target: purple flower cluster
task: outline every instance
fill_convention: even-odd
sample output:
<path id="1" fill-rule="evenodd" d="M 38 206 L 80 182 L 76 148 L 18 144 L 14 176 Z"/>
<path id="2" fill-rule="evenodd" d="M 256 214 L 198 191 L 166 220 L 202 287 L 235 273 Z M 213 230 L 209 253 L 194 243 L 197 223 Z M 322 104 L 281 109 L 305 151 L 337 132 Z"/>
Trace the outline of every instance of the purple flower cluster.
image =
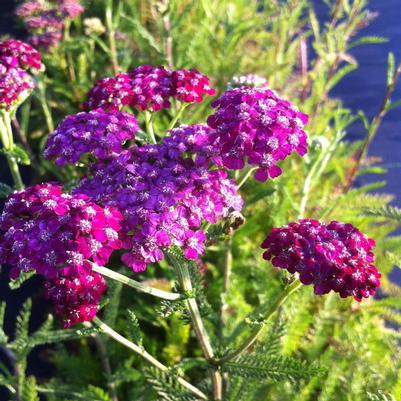
<path id="1" fill-rule="evenodd" d="M 47 49 L 56 46 L 62 37 L 62 31 L 64 27 L 66 19 L 72 19 L 78 17 L 84 11 L 84 7 L 80 4 L 79 0 L 29 0 L 19 5 L 16 10 L 16 15 L 24 20 L 25 25 L 27 29 L 31 34 L 30 41 L 33 45 Z"/>
<path id="2" fill-rule="evenodd" d="M 9 69 L 0 63 L 0 110 L 4 109 L 8 111 L 12 109 L 24 101 L 29 95 L 35 86 L 34 81 L 30 74 L 20 68 L 9 67 Z"/>
<path id="3" fill-rule="evenodd" d="M 93 320 L 98 310 L 102 295 L 107 290 L 106 282 L 100 274 L 86 269 L 78 269 L 74 267 L 67 267 L 58 271 L 56 277 L 47 280 L 45 284 L 45 293 L 47 298 L 51 300 L 54 304 L 55 313 L 63 318 L 64 328 L 68 328 L 77 323 Z"/>
<path id="4" fill-rule="evenodd" d="M 57 165 L 61 166 L 67 163 L 77 163 L 83 154 L 91 154 L 98 159 L 103 159 L 111 156 L 116 153 L 120 153 L 123 149 L 122 145 L 128 140 L 135 138 L 135 132 L 139 130 L 138 124 L 134 115 L 118 111 L 106 112 L 100 109 L 87 112 L 81 112 L 77 114 L 66 117 L 60 124 L 55 131 L 50 134 L 44 151 L 44 155 L 46 159 L 53 159 Z"/>
<path id="5" fill-rule="evenodd" d="M 96 263 L 102 265 L 107 262 L 113 250 L 121 247 L 119 232 L 121 228 L 121 214 L 113 208 L 103 208 L 90 201 L 87 196 L 79 194 L 72 195 L 62 194 L 61 185 L 48 183 L 34 186 L 10 195 L 0 218 L 0 263 L 6 263 L 12 266 L 10 274 L 12 278 L 17 278 L 21 272 L 34 271 L 50 279 L 57 277 L 59 269 L 70 266 L 78 268 L 88 268 L 90 258 Z"/>
<path id="6" fill-rule="evenodd" d="M 232 211 L 241 211 L 242 202 L 234 182 L 227 178 L 227 172 L 221 169 L 211 169 L 207 157 L 196 157 L 191 151 L 198 129 L 200 138 L 204 136 L 204 126 L 185 127 L 186 132 L 192 131 L 192 136 L 184 136 L 181 129 L 172 131 L 171 136 L 167 136 L 162 144 L 133 147 L 108 161 L 101 161 L 92 165 L 93 177 L 84 179 L 76 191 L 86 194 L 100 204 L 106 206 L 112 206 L 120 210 L 125 217 L 123 247 L 129 251 L 123 257 L 123 262 L 137 272 L 146 269 L 147 264 L 161 260 L 164 256 L 163 249 L 173 245 L 183 247 L 186 258 L 195 259 L 204 252 L 205 233 L 200 229 L 202 222 L 214 223 L 221 217 L 225 217 Z"/>
<path id="7" fill-rule="evenodd" d="M 270 234 L 262 244 L 262 248 L 267 249 L 262 257 L 267 260 L 272 260 L 273 265 L 287 270 L 291 273 L 299 273 L 300 282 L 307 285 L 313 284 L 315 293 L 319 295 L 328 293 L 332 290 L 339 293 L 341 297 L 353 296 L 359 302 L 363 299 L 373 295 L 380 284 L 380 274 L 374 264 L 373 248 L 375 244 L 373 240 L 369 239 L 356 228 L 350 224 L 333 221 L 327 224 L 314 220 L 301 220 L 280 228 L 274 228 Z"/>
<path id="8" fill-rule="evenodd" d="M 295 150 L 301 156 L 307 152 L 307 138 L 304 127 L 308 120 L 308 116 L 300 112 L 297 108 L 289 102 L 280 98 L 275 92 L 269 89 L 261 89 L 246 87 L 241 87 L 227 91 L 219 98 L 212 102 L 212 107 L 217 108 L 214 114 L 208 117 L 208 125 L 215 130 L 211 138 L 213 145 L 220 156 L 223 165 L 230 169 L 242 169 L 246 162 L 257 167 L 255 178 L 260 181 L 265 182 L 269 177 L 274 178 L 280 175 L 282 171 L 277 164 L 278 161 L 283 160 Z"/>
<path id="9" fill-rule="evenodd" d="M 136 107 L 140 110 L 148 110 L 157 111 L 161 109 L 170 107 L 170 99 L 175 98 L 183 102 L 191 103 L 196 102 L 201 102 L 204 95 L 212 95 L 216 92 L 209 86 L 209 78 L 195 70 L 178 70 L 173 72 L 162 67 L 155 67 L 148 65 L 144 65 L 134 69 L 127 73 L 118 74 L 116 77 L 104 78 L 98 81 L 95 85 L 88 93 L 86 107 L 90 109 L 99 108 L 110 110 L 120 109 L 125 105 Z"/>
<path id="10" fill-rule="evenodd" d="M 41 54 L 30 45 L 21 41 L 14 39 L 10 39 L 0 42 L 0 63 L 4 66 L 8 68 L 16 68 L 27 69 L 32 68 L 38 70 L 40 70 L 42 66 L 41 61 Z"/>

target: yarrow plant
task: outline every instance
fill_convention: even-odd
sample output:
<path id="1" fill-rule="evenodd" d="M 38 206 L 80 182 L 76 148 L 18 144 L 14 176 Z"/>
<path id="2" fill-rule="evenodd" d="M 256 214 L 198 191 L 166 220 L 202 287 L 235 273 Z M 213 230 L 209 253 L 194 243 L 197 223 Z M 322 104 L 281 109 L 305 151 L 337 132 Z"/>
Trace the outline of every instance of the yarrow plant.
<path id="1" fill-rule="evenodd" d="M 70 20 L 76 18 L 83 13 L 84 8 L 78 0 L 62 0 L 58 1 L 50 0 L 28 0 L 18 6 L 15 13 L 18 17 L 22 19 L 31 36 L 29 40 L 33 45 L 39 48 L 49 49 L 57 46 L 63 35 L 63 29 L 66 23 Z"/>
<path id="2" fill-rule="evenodd" d="M 380 284 L 380 274 L 374 264 L 373 248 L 375 244 L 373 240 L 369 239 L 356 228 L 350 224 L 346 224 L 334 221 L 327 224 L 314 220 L 302 220 L 280 228 L 274 228 L 261 246 L 266 250 L 262 256 L 267 260 L 272 260 L 272 265 L 288 270 L 291 274 L 298 273 L 300 281 L 305 285 L 313 284 L 315 293 L 321 295 L 333 291 L 339 293 L 341 297 L 353 296 L 359 302 L 363 299 L 373 295 Z"/>
<path id="3" fill-rule="evenodd" d="M 297 82 L 286 69 L 291 57 L 273 56 L 286 61 L 266 79 L 254 74 L 232 76 L 235 67 L 211 62 L 203 69 L 220 73 L 210 77 L 195 69 L 181 67 L 202 64 L 191 60 L 200 44 L 197 33 L 183 59 L 177 52 L 187 41 L 172 49 L 180 22 L 171 18 L 168 2 L 136 7 L 134 17 L 122 1 L 117 16 L 113 13 L 116 2 L 106 1 L 104 26 L 100 17 L 101 2 L 96 5 L 96 17 L 74 23 L 69 37 L 71 20 L 82 14 L 85 7 L 76 0 L 23 1 L 15 11 L 31 34 L 30 41 L 60 59 L 46 66 L 52 72 L 46 75 L 39 52 L 26 43 L 11 39 L 0 43 L 0 129 L 16 191 L 10 189 L 0 219 L 0 263 L 8 266 L 12 285 L 35 273 L 41 277 L 46 298 L 51 302 L 66 331 L 55 330 L 60 339 L 90 336 L 89 344 L 97 347 L 103 371 L 104 389 L 91 386 L 86 393 L 67 387 L 36 386 L 51 401 L 59 401 L 65 397 L 122 401 L 118 386 L 135 383 L 124 399 L 154 399 L 154 391 L 164 401 L 284 399 L 292 389 L 291 384 L 308 389 L 290 399 L 310 401 L 307 395 L 330 398 L 330 392 L 315 391 L 321 371 L 307 360 L 322 352 L 349 321 L 333 315 L 352 306 L 353 313 L 375 302 L 374 296 L 387 274 L 375 266 L 374 242 L 352 225 L 337 221 L 323 222 L 335 207 L 308 206 L 309 196 L 335 152 L 337 133 L 344 130 L 341 112 L 333 120 L 315 121 L 321 105 L 303 102 L 311 84 L 304 73 L 298 99 L 281 95 L 284 86 L 276 77 L 281 72 L 293 86 Z M 17 163 L 31 154 L 31 148 L 13 144 L 13 134 L 30 136 L 26 117 L 31 109 L 34 116 L 41 110 L 46 118 L 47 138 L 33 131 L 34 148 L 44 152 L 36 159 L 41 177 L 60 180 L 24 187 Z M 244 26 L 238 32 L 230 20 L 237 18 L 230 8 L 227 21 L 215 20 L 218 30 L 236 32 L 223 46 L 229 56 L 235 41 L 248 50 L 254 39 L 243 42 Z M 125 359 L 102 336 L 107 335 L 154 366 L 144 376 L 154 389 L 147 388 L 137 360 Z M 55 64 L 75 83 L 73 93 L 60 102 L 56 101 L 66 84 L 58 82 L 47 100 L 45 86 L 58 76 Z M 153 343 L 149 336 L 142 338 L 139 322 L 143 319 L 165 339 L 177 342 L 171 347 Z M 268 226 L 285 224 L 293 215 L 304 216 L 317 213 L 322 220 L 304 219 L 271 230 L 262 244 L 263 258 L 254 242 L 261 242 Z M 213 56 L 221 34 L 208 23 L 198 27 L 214 33 L 211 46 L 201 53 Z M 333 125 L 324 146 L 315 146 L 319 125 Z M 25 378 L 14 377 L 16 401 L 27 399 L 27 387 L 18 388 Z M 126 26 L 140 27 L 146 21 L 139 34 L 142 41 L 130 41 L 124 30 Z M 32 104 L 17 113 L 17 109 L 35 87 L 35 77 L 39 85 Z M 283 334 L 285 321 L 305 319 L 305 325 Z M 170 67 L 129 64 L 133 51 L 145 64 L 155 60 Z M 150 305 L 129 293 L 132 289 L 163 302 Z M 267 396 L 272 380 L 280 383 L 283 394 Z M 333 324 L 333 332 L 316 342 L 309 339 Z M 53 341 L 42 328 L 32 341 Z M 199 346 L 198 350 L 183 321 L 190 321 Z M 85 31 L 89 41 L 73 39 L 74 31 Z M 196 386 L 188 382 L 207 371 L 211 379 L 196 380 Z M 281 308 L 294 291 L 300 291 L 289 307 Z M 163 350 L 163 363 L 147 351 Z M 98 65 L 94 50 L 100 47 L 104 61 Z M 312 114 L 311 138 L 307 136 L 308 114 Z M 198 12 L 197 7 L 182 9 L 184 15 Z M 21 345 L 30 347 L 18 339 L 11 346 L 12 351 Z M 348 161 L 341 153 L 339 172 Z M 147 57 L 143 50 L 149 44 L 153 57 Z M 202 12 L 214 14 L 205 1 Z M 130 44 L 126 49 L 119 39 L 124 36 Z M 249 68 L 254 64 L 248 59 L 240 68 Z M 215 86 L 224 90 L 214 100 Z M 371 233 L 362 218 L 360 229 Z M 335 186 L 331 180 L 322 198 Z M 264 329 L 270 333 L 257 344 Z M 253 386 L 255 377 L 265 387 Z M 313 284 L 314 292 L 300 289 Z M 340 296 L 315 297 L 332 292 Z M 160 24 L 151 18 L 159 12 Z M 164 35 L 156 36 L 160 25 Z M 56 48 L 64 35 L 63 45 Z M 299 31 L 306 30 L 304 21 Z"/>

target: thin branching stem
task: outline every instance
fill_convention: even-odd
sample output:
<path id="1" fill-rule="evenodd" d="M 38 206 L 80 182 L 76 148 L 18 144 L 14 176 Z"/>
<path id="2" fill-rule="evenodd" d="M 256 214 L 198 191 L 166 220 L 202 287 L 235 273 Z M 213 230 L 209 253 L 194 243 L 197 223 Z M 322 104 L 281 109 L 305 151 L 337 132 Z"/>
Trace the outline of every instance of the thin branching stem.
<path id="1" fill-rule="evenodd" d="M 169 372 L 169 368 L 164 365 L 150 354 L 142 347 L 130 341 L 126 338 L 121 335 L 110 327 L 105 323 L 98 318 L 96 316 L 93 321 L 101 330 L 105 334 L 109 336 L 126 347 L 130 349 L 154 366 L 158 369 L 164 372 Z M 184 387 L 196 395 L 203 400 L 207 400 L 207 396 L 197 388 L 188 382 L 184 379 L 178 375 L 177 381 Z"/>
<path id="2" fill-rule="evenodd" d="M 150 112 L 146 110 L 144 113 L 145 117 L 145 120 L 146 130 L 150 143 L 156 144 L 157 142 L 154 131 L 153 124 L 153 114 Z"/>
<path id="3" fill-rule="evenodd" d="M 240 180 L 239 184 L 238 185 L 238 189 L 242 187 L 245 184 L 252 174 L 252 173 L 258 169 L 258 167 L 251 167 Z"/>
<path id="4" fill-rule="evenodd" d="M 14 183 L 17 190 L 23 190 L 24 186 L 19 169 L 18 164 L 14 156 L 10 153 L 14 147 L 14 143 L 12 130 L 10 113 L 6 111 L 2 111 L 0 115 L 0 136 L 2 144 L 4 148 L 7 161 Z"/>
<path id="5" fill-rule="evenodd" d="M 54 131 L 54 124 L 51 111 L 50 110 L 47 100 L 46 93 L 45 76 L 42 74 L 38 79 L 38 99 L 42 108 L 43 113 L 45 118 L 47 128 L 49 133 L 53 131 Z"/>
<path id="6" fill-rule="evenodd" d="M 113 0 L 107 0 L 105 15 L 105 19 L 107 31 L 107 35 L 109 44 L 111 61 L 114 74 L 117 75 L 119 72 L 119 66 L 117 53 L 117 49 L 115 37 L 115 30 L 113 20 Z"/>
<path id="7" fill-rule="evenodd" d="M 214 363 L 215 359 L 213 349 L 211 345 L 210 339 L 203 322 L 196 299 L 192 297 L 188 297 L 185 301 L 195 333 L 205 358 L 209 362 Z M 187 267 L 183 267 L 175 258 L 174 256 L 170 255 L 170 259 L 174 266 L 180 285 L 185 293 L 189 294 L 193 293 L 193 289 L 189 272 Z M 220 371 L 217 367 L 212 369 L 211 375 L 213 387 L 214 400 L 222 400 L 222 376 Z"/>
<path id="8" fill-rule="evenodd" d="M 395 70 L 388 85 L 387 84 L 386 92 L 379 110 L 373 119 L 369 127 L 368 132 L 363 142 L 361 147 L 356 156 L 354 164 L 348 176 L 347 182 L 343 192 L 347 192 L 352 186 L 354 180 L 359 170 L 361 164 L 365 158 L 367 154 L 369 147 L 377 132 L 380 126 L 383 119 L 388 111 L 388 107 L 390 104 L 393 93 L 399 77 L 401 73 L 401 62 Z"/>
<path id="9" fill-rule="evenodd" d="M 181 117 L 184 111 L 189 104 L 187 103 L 181 103 L 181 104 L 179 108 L 177 113 L 173 119 L 172 119 L 168 128 L 168 130 L 170 130 L 174 128 L 177 122 Z"/>
<path id="10" fill-rule="evenodd" d="M 221 358 L 219 362 L 222 364 L 233 359 L 237 357 L 250 348 L 258 338 L 261 334 L 265 326 L 265 324 L 280 308 L 291 294 L 297 290 L 302 284 L 299 280 L 295 280 L 294 282 L 287 286 L 274 303 L 265 315 L 263 319 L 263 322 L 254 329 L 249 337 L 235 350 L 227 354 Z"/>
<path id="11" fill-rule="evenodd" d="M 139 291 L 162 299 L 169 300 L 178 300 L 182 298 L 181 294 L 169 292 L 145 285 L 124 275 L 112 270 L 94 263 L 93 262 L 92 267 L 93 271 L 97 272 L 104 276 L 112 279 L 126 285 Z"/>

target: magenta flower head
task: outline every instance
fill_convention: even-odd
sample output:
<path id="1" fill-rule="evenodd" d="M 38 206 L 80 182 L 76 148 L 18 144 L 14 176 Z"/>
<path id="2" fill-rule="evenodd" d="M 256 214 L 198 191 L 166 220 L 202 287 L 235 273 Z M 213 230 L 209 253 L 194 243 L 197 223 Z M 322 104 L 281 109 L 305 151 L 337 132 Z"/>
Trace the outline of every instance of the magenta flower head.
<path id="1" fill-rule="evenodd" d="M 41 61 L 41 54 L 30 45 L 21 41 L 14 39 L 9 39 L 4 41 L 0 42 L 0 63 L 9 68 L 20 68 L 25 69 L 34 68 L 32 69 L 40 70 L 42 66 Z"/>
<path id="2" fill-rule="evenodd" d="M 198 128 L 194 127 L 191 139 L 187 140 L 181 129 L 178 133 L 173 130 L 171 136 L 165 137 L 163 144 L 132 147 L 110 160 L 96 163 L 92 167 L 93 177 L 83 179 L 77 191 L 85 194 L 101 205 L 115 207 L 124 214 L 124 228 L 126 235 L 123 239 L 123 247 L 129 251 L 123 257 L 123 262 L 135 271 L 145 270 L 148 264 L 162 259 L 166 248 L 173 246 L 182 247 L 187 258 L 196 259 L 204 252 L 205 233 L 200 229 L 203 222 L 215 223 L 219 218 L 228 216 L 230 212 L 241 210 L 242 200 L 238 194 L 236 184 L 229 179 L 225 170 L 215 168 L 204 155 L 197 157 L 192 151 L 196 146 L 193 142 Z M 187 133 L 191 128 L 186 128 Z"/>
<path id="3" fill-rule="evenodd" d="M 131 79 L 129 75 L 123 72 L 115 77 L 109 77 L 101 79 L 95 83 L 95 84 L 90 90 L 87 95 L 87 101 L 84 106 L 88 109 L 93 109 L 100 108 L 111 111 L 121 110 L 125 106 L 131 104 L 134 97 L 134 93 Z"/>
<path id="4" fill-rule="evenodd" d="M 228 169 L 243 169 L 246 163 L 257 167 L 255 178 L 260 181 L 265 182 L 269 177 L 274 178 L 280 175 L 282 171 L 277 163 L 285 158 L 295 151 L 302 156 L 307 152 L 307 138 L 304 127 L 308 120 L 308 116 L 300 112 L 297 108 L 289 102 L 278 97 L 276 93 L 269 89 L 261 89 L 246 87 L 242 87 L 226 91 L 220 98 L 212 102 L 212 107 L 217 108 L 214 114 L 208 117 L 208 125 L 215 130 L 211 140 L 215 148 L 221 154 L 221 163 Z"/>
<path id="5" fill-rule="evenodd" d="M 66 117 L 59 125 L 55 131 L 50 134 L 44 151 L 45 158 L 54 160 L 57 165 L 63 165 L 66 163 L 75 163 L 79 161 L 82 155 L 89 154 L 98 159 L 104 159 L 122 151 L 124 143 L 128 140 L 135 138 L 135 132 L 139 130 L 138 124 L 134 115 L 118 111 L 110 112 L 106 112 L 101 109 L 97 109 L 89 112 L 81 112 L 77 114 Z"/>
<path id="6" fill-rule="evenodd" d="M 328 224 L 314 220 L 301 220 L 280 228 L 274 228 L 261 246 L 266 250 L 263 255 L 264 260 L 272 260 L 273 265 L 287 270 L 291 273 L 298 273 L 300 281 L 305 285 L 313 284 L 315 293 L 319 295 L 326 294 L 332 290 L 340 294 L 344 298 L 352 295 L 359 303 L 363 299 L 374 295 L 376 290 L 380 285 L 380 274 L 374 264 L 373 248 L 375 244 L 373 240 L 368 238 L 352 225 L 333 221 Z"/>
<path id="7" fill-rule="evenodd" d="M 21 271 L 34 271 L 50 279 L 56 278 L 60 269 L 71 266 L 78 268 L 90 268 L 92 261 L 103 266 L 108 260 L 112 251 L 121 247 L 119 232 L 121 228 L 121 214 L 113 208 L 103 208 L 90 201 L 87 196 L 79 194 L 71 195 L 63 194 L 60 185 L 51 183 L 36 185 L 10 195 L 0 217 L 0 263 L 8 263 L 11 267 L 10 275 L 13 279 L 18 277 Z"/>
<path id="8" fill-rule="evenodd" d="M 14 108 L 20 104 L 29 96 L 35 85 L 33 79 L 29 73 L 22 69 L 17 67 L 6 67 L 0 63 L 0 110 L 3 109 L 8 111 Z"/>
<path id="9" fill-rule="evenodd" d="M 174 90 L 174 95 L 179 101 L 188 103 L 201 102 L 203 101 L 203 96 L 207 95 L 212 96 L 215 94 L 215 90 L 210 86 L 209 82 L 209 78 L 201 73 L 195 69 L 186 70 L 182 68 L 181 70 L 177 70 L 172 73 L 172 83 Z"/>
<path id="10" fill-rule="evenodd" d="M 55 313 L 63 318 L 64 328 L 68 328 L 75 324 L 87 321 L 92 321 L 98 311 L 101 298 L 107 287 L 105 281 L 101 275 L 87 269 L 79 269 L 72 267 L 67 267 L 58 271 L 56 277 L 47 280 L 45 284 L 45 296 L 53 302 Z"/>
<path id="11" fill-rule="evenodd" d="M 172 72 L 162 67 L 155 67 L 148 65 L 144 65 L 131 70 L 128 74 L 131 79 L 134 95 L 130 105 L 133 107 L 138 107 L 139 110 L 148 110 L 157 111 L 163 108 L 170 108 L 170 103 L 169 98 L 173 95 L 172 76 Z"/>

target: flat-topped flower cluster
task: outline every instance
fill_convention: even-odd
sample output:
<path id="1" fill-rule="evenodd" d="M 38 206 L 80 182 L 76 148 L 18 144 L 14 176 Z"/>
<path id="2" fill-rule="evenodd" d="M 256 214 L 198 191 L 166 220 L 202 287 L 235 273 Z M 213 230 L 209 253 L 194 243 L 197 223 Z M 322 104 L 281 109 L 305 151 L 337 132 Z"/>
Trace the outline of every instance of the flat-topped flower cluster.
<path id="1" fill-rule="evenodd" d="M 10 110 L 20 104 L 28 97 L 35 85 L 33 77 L 29 74 L 28 69 L 41 70 L 41 54 L 29 45 L 18 40 L 10 39 L 4 41 L 0 42 L 0 109 Z"/>
<path id="2" fill-rule="evenodd" d="M 131 110 L 147 111 L 146 121 L 149 125 L 148 115 L 171 107 L 172 99 L 183 104 L 201 102 L 204 96 L 215 94 L 208 77 L 195 70 L 172 70 L 145 65 L 123 74 L 99 80 L 88 93 L 87 111 L 66 117 L 49 137 L 43 155 L 58 166 L 81 163 L 86 173 L 69 193 L 64 193 L 60 184 L 50 183 L 37 185 L 10 195 L 0 219 L 0 262 L 12 265 L 11 276 L 15 279 L 20 273 L 33 270 L 46 277 L 46 295 L 55 302 L 56 313 L 63 316 L 65 326 L 93 319 L 99 307 L 101 297 L 106 289 L 106 282 L 93 268 L 93 264 L 106 265 L 112 253 L 118 251 L 124 264 L 137 272 L 144 271 L 149 264 L 162 260 L 166 249 L 172 246 L 182 248 L 187 259 L 198 259 L 205 251 L 206 227 L 241 211 L 243 204 L 236 182 L 230 176 L 230 170 L 244 169 L 245 177 L 254 168 L 257 181 L 278 177 L 282 173 L 278 163 L 295 151 L 302 156 L 307 152 L 307 135 L 304 129 L 309 117 L 268 87 L 266 83 L 251 76 L 237 79 L 238 87 L 227 91 L 211 104 L 216 110 L 208 119 L 207 124 L 182 125 L 169 131 L 156 143 L 141 144 L 135 140 L 140 125 Z M 353 295 L 357 300 L 374 294 L 380 276 L 373 264 L 372 242 L 350 225 L 334 222 L 328 224 L 304 220 L 281 229 L 274 229 L 263 245 L 266 259 L 273 259 L 273 264 L 299 274 L 303 284 L 314 284 L 316 294 L 322 294 L 334 289 L 342 296 Z M 10 43 L 1 55 L 9 64 L 37 68 L 41 59 L 27 47 L 21 52 L 7 53 Z M 259 85 L 245 86 L 240 84 L 254 79 Z"/>
<path id="3" fill-rule="evenodd" d="M 118 110 L 128 105 L 132 108 L 137 108 L 142 111 L 147 110 L 157 111 L 163 109 L 169 108 L 171 99 L 174 98 L 182 102 L 190 103 L 201 102 L 205 95 L 215 95 L 215 90 L 209 85 L 209 78 L 198 71 L 194 69 L 188 70 L 183 69 L 174 71 L 171 71 L 163 67 L 154 67 L 149 65 L 145 65 L 136 68 L 127 73 L 122 73 L 114 77 L 104 78 L 98 81 L 88 94 L 87 108 L 92 109 L 99 107 L 108 110 Z"/>
<path id="4" fill-rule="evenodd" d="M 327 224 L 314 220 L 304 219 L 280 228 L 274 228 L 261 246 L 266 249 L 263 256 L 266 260 L 272 260 L 273 265 L 287 270 L 291 273 L 299 273 L 300 282 L 307 285 L 313 284 L 315 293 L 320 295 L 328 293 L 332 290 L 344 297 L 352 296 L 358 301 L 373 295 L 380 284 L 380 274 L 374 264 L 373 248 L 375 244 L 373 240 L 368 238 L 352 225 L 334 221 Z"/>
<path id="5" fill-rule="evenodd" d="M 84 7 L 80 4 L 79 0 L 29 0 L 20 4 L 16 9 L 15 14 L 23 20 L 26 28 L 31 34 L 29 41 L 32 45 L 41 48 L 48 49 L 57 46 L 63 35 L 63 29 L 67 20 L 74 19 L 84 12 Z"/>

